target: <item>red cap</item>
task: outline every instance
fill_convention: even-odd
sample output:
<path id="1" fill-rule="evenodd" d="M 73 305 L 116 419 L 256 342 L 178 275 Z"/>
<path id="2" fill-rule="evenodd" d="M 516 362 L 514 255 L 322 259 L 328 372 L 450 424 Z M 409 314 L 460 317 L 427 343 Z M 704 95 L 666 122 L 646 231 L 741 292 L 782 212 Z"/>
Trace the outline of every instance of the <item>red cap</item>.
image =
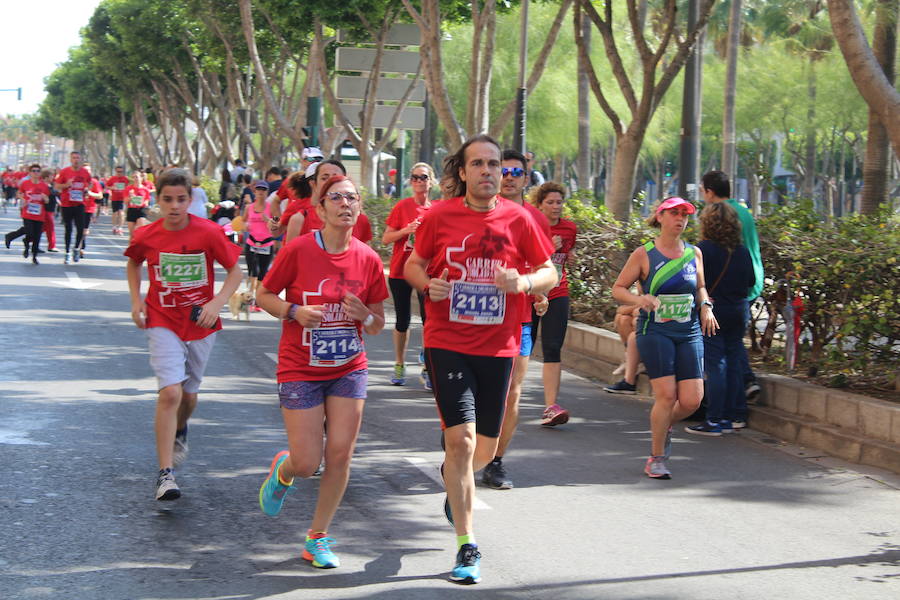
<path id="1" fill-rule="evenodd" d="M 656 210 L 656 215 L 663 211 L 683 205 L 687 207 L 688 214 L 693 214 L 697 211 L 694 205 L 680 197 L 670 197 L 663 201 Z"/>
<path id="2" fill-rule="evenodd" d="M 392 177 L 396 175 L 397 171 L 398 170 L 391 168 L 388 173 L 389 177 Z"/>

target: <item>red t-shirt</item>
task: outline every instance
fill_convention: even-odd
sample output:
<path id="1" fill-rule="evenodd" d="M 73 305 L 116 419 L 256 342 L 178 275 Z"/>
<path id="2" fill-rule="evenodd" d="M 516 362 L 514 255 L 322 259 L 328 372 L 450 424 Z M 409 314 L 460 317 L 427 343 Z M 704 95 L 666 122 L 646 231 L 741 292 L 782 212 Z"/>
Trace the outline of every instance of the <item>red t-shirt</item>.
<path id="1" fill-rule="evenodd" d="M 106 181 L 106 186 L 110 193 L 110 197 L 111 201 L 125 201 L 125 194 L 124 190 L 130 185 L 130 180 L 124 175 L 110 176 Z"/>
<path id="2" fill-rule="evenodd" d="M 50 192 L 48 185 L 42 181 L 35 183 L 28 179 L 19 185 L 19 192 L 24 198 L 21 213 L 22 218 L 31 220 L 44 221 L 46 209 L 42 195 L 46 195 L 49 200 Z"/>
<path id="3" fill-rule="evenodd" d="M 549 221 L 543 213 L 532 204 L 526 202 L 520 205 L 524 207 L 542 233 L 546 236 L 548 245 L 553 248 L 550 231 Z M 536 299 L 534 295 L 525 295 L 526 300 L 523 304 L 523 311 L 521 317 L 521 323 L 529 323 L 532 319 L 532 306 Z M 522 274 L 527 274 L 533 271 L 534 265 L 526 264 L 518 270 Z M 518 204 L 518 202 L 507 200 L 508 201 Z"/>
<path id="4" fill-rule="evenodd" d="M 386 219 L 386 225 L 400 231 L 414 220 L 418 220 L 420 224 L 422 219 L 431 207 L 418 204 L 413 197 L 408 197 L 397 202 Z M 404 236 L 394 242 L 392 256 L 390 262 L 390 268 L 389 277 L 403 279 L 403 268 L 414 247 L 415 234 Z"/>
<path id="5" fill-rule="evenodd" d="M 219 226 L 208 220 L 190 216 L 188 226 L 178 232 L 164 229 L 162 219 L 136 230 L 124 255 L 138 263 L 147 262 L 150 284 L 146 299 L 146 327 L 165 327 L 185 341 L 201 339 L 222 328 L 219 319 L 212 329 L 202 328 L 189 319 L 192 307 L 208 303 L 214 296 L 214 260 L 227 269 L 235 265 L 241 254 L 242 248 L 230 242 Z"/>
<path id="6" fill-rule="evenodd" d="M 60 194 L 60 206 L 65 207 L 69 207 L 83 205 L 91 182 L 91 175 L 89 171 L 83 167 L 77 170 L 70 167 L 64 167 L 58 174 L 54 180 L 55 183 L 71 183 L 71 186 L 62 190 Z"/>
<path id="7" fill-rule="evenodd" d="M 552 299 L 569 295 L 566 264 L 569 254 L 574 247 L 576 242 L 577 232 L 577 227 L 575 223 L 569 220 L 561 218 L 557 224 L 550 226 L 552 244 L 552 236 L 560 236 L 562 243 L 559 249 L 556 249 L 551 256 L 551 261 L 556 269 L 559 279 L 559 284 L 548 293 L 548 298 Z"/>
<path id="8" fill-rule="evenodd" d="M 353 236 L 366 244 L 373 239 L 371 225 L 366 215 L 361 212 L 353 229 Z M 305 220 L 299 235 L 304 235 L 322 228 L 324 224 L 312 206 L 304 211 Z"/>
<path id="9" fill-rule="evenodd" d="M 515 203 L 501 199 L 493 210 L 485 213 L 473 211 L 466 207 L 461 196 L 439 203 L 428 211 L 416 233 L 415 249 L 418 255 L 430 262 L 427 270 L 430 277 L 439 277 L 445 267 L 449 269 L 448 280 L 455 284 L 449 299 L 434 303 L 426 296 L 425 347 L 441 348 L 471 355 L 502 357 L 511 357 L 518 354 L 521 334 L 521 316 L 524 312 L 525 294 L 503 294 L 493 285 L 495 265 L 522 270 L 526 264 L 539 265 L 547 261 L 552 251 L 552 245 L 526 210 Z"/>
<path id="10" fill-rule="evenodd" d="M 323 321 L 316 329 L 306 329 L 294 320 L 283 321 L 278 355 L 277 378 L 278 383 L 293 381 L 318 381 L 338 378 L 357 370 L 367 368 L 367 361 L 362 338 L 362 323 L 351 319 L 342 309 L 341 302 L 347 292 L 353 293 L 366 305 L 381 302 L 388 297 L 383 271 L 383 264 L 376 252 L 355 238 L 351 238 L 350 249 L 340 254 L 329 254 L 318 245 L 315 234 L 308 234 L 294 239 L 283 247 L 261 285 L 277 295 L 285 289 L 287 302 L 300 305 L 325 305 Z"/>
<path id="11" fill-rule="evenodd" d="M 125 188 L 124 193 L 127 208 L 145 208 L 149 205 L 150 195 L 150 190 L 143 186 L 131 185 Z"/>
<path id="12" fill-rule="evenodd" d="M 85 193 L 85 199 L 84 203 L 86 212 L 92 214 L 96 212 L 96 199 L 91 196 L 87 193 Z M 102 194 L 102 189 L 98 180 L 96 179 L 92 179 L 89 191 L 95 194 Z"/>
<path id="13" fill-rule="evenodd" d="M 290 202 L 283 212 L 280 219 L 280 223 L 283 227 L 287 227 L 291 218 L 296 214 L 308 210 L 311 206 L 311 198 L 307 197 L 308 198 L 295 199 Z"/>
<path id="14" fill-rule="evenodd" d="M 17 183 L 15 180 L 13 171 L 5 171 L 2 176 L 2 182 L 4 186 L 9 187 L 17 187 Z"/>

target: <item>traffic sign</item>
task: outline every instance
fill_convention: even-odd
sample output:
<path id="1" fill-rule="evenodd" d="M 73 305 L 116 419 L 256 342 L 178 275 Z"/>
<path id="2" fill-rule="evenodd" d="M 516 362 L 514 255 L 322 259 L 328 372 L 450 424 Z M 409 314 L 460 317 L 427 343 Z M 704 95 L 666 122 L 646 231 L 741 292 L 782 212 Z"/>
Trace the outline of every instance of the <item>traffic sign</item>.
<path id="1" fill-rule="evenodd" d="M 400 101 L 412 84 L 413 90 L 408 99 L 409 101 L 424 102 L 426 94 L 425 85 L 422 80 L 414 80 L 402 78 L 378 78 L 375 99 L 381 101 Z M 365 100 L 366 96 L 366 89 L 369 81 L 369 77 L 349 76 L 337 76 L 337 83 L 336 96 L 341 99 Z"/>
<path id="2" fill-rule="evenodd" d="M 367 72 L 372 70 L 375 61 L 376 49 L 361 48 L 339 47 L 336 52 L 337 71 L 358 71 Z M 394 73 L 413 74 L 418 72 L 419 68 L 420 54 L 416 52 L 393 50 L 383 50 L 381 69 L 381 73 Z"/>
<path id="3" fill-rule="evenodd" d="M 403 110 L 395 126 L 399 129 L 422 130 L 425 126 L 425 108 L 418 106 L 407 106 Z M 387 105 L 377 105 L 374 110 L 372 127 L 379 128 L 387 128 L 398 107 Z M 341 103 L 341 111 L 352 126 L 357 127 L 361 126 L 361 118 L 360 114 L 365 108 L 364 104 L 355 104 Z"/>
<path id="4" fill-rule="evenodd" d="M 420 45 L 421 39 L 420 28 L 415 24 L 396 24 L 391 27 L 386 38 L 385 44 L 407 46 Z M 374 44 L 377 42 L 370 40 L 360 42 L 350 39 L 345 29 L 338 32 L 338 42 L 343 43 L 355 43 Z"/>

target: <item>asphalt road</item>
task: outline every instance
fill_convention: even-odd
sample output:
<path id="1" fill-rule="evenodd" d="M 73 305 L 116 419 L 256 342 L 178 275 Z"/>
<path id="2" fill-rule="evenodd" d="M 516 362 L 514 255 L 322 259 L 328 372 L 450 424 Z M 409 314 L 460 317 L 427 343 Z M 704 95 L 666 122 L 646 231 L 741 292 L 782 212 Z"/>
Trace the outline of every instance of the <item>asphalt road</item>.
<path id="1" fill-rule="evenodd" d="M 676 432 L 672 481 L 650 481 L 641 471 L 649 448 L 648 403 L 602 393 L 600 384 L 565 373 L 561 403 L 573 412 L 571 423 L 555 429 L 541 429 L 540 364 L 533 364 L 526 384 L 520 429 L 506 462 L 516 488 L 505 492 L 479 488 L 476 518 L 484 583 L 461 588 L 445 580 L 454 558 L 454 533 L 443 518 L 438 422 L 431 397 L 414 381 L 402 389 L 388 385 L 391 357 L 389 331 L 368 340 L 371 388 L 349 487 L 331 530 L 343 567 L 320 572 L 299 558 L 301 545 L 311 515 L 317 479 L 304 481 L 276 519 L 261 514 L 256 494 L 274 453 L 286 446 L 274 381 L 278 323 L 256 312 L 250 322 L 226 320 L 213 354 L 190 431 L 191 457 L 177 474 L 183 497 L 165 504 L 154 500 L 156 466 L 152 425 L 155 391 L 144 334 L 131 324 L 122 253 L 126 241 L 110 235 L 107 216 L 89 241 L 87 260 L 64 267 L 61 254 L 43 255 L 39 267 L 23 261 L 20 244 L 0 252 L 0 515 L 0 598 L 107 599 L 557 598 L 562 599 L 900 599 L 900 478 L 813 455 L 750 430 L 725 438 L 699 438 Z M 0 217 L 3 232 L 19 227 L 12 214 Z"/>

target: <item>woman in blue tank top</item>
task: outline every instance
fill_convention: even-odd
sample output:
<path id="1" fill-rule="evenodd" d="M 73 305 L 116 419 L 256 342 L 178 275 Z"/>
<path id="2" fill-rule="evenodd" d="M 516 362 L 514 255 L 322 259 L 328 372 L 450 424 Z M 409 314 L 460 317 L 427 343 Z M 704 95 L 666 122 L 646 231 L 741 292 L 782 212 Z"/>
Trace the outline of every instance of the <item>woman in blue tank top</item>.
<path id="1" fill-rule="evenodd" d="M 651 414 L 651 453 L 644 470 L 649 477 L 668 480 L 671 475 L 666 463 L 671 451 L 671 425 L 695 412 L 703 396 L 703 353 L 702 334 L 713 335 L 718 328 L 704 283 L 701 250 L 681 240 L 681 236 L 695 207 L 682 198 L 672 197 L 661 202 L 647 222 L 661 231 L 655 240 L 636 249 L 630 256 L 613 287 L 612 294 L 619 303 L 639 306 L 641 310 L 637 325 L 637 347 L 648 374 L 655 399 Z M 640 295 L 632 293 L 630 289 L 637 282 L 646 293 Z"/>

